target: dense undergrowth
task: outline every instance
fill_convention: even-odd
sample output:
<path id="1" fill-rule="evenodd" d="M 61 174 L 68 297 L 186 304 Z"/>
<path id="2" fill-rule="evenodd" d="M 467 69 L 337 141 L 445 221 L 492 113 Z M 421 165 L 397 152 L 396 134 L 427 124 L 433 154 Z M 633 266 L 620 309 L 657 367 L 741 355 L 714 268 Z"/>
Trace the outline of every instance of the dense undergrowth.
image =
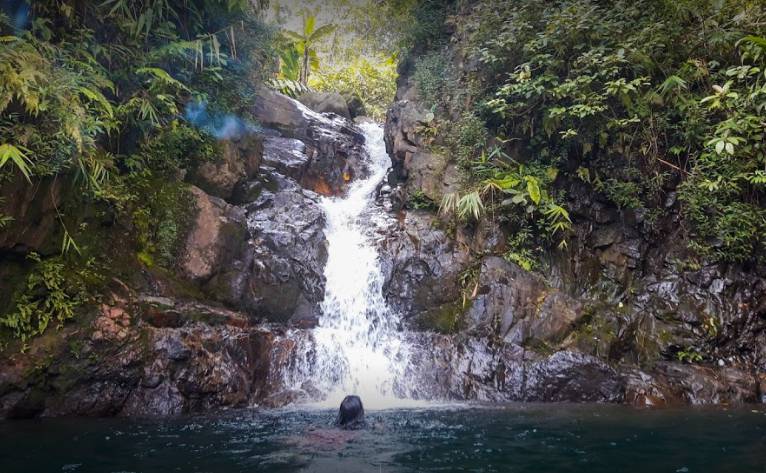
<path id="1" fill-rule="evenodd" d="M 423 2 L 420 11 L 425 20 L 412 34 L 418 38 L 413 76 L 423 101 L 437 116 L 429 130 L 460 164 L 469 180 L 464 193 L 446 196 L 441 209 L 471 219 L 490 211 L 516 230 L 509 257 L 529 269 L 544 240 L 564 246 L 572 224 L 566 209 L 566 182 L 580 181 L 624 211 L 633 212 L 649 232 L 671 211 L 666 204 L 671 196 L 679 196 L 683 229 L 693 253 L 704 259 L 723 262 L 762 261 L 766 242 L 766 164 L 764 110 L 766 103 L 766 7 L 760 1 L 668 1 L 522 0 L 511 2 Z M 450 37 L 457 38 L 462 56 L 456 59 L 454 48 L 446 48 Z"/>
<path id="2" fill-rule="evenodd" d="M 44 331 L 51 322 L 63 323 L 93 296 L 115 266 L 135 260 L 147 266 L 172 267 L 190 210 L 183 180 L 184 171 L 221 154 L 219 140 L 253 126 L 247 115 L 257 85 L 273 73 L 273 31 L 258 18 L 260 6 L 247 0 L 143 1 L 109 0 L 101 1 L 59 0 L 55 1 L 7 2 L 0 12 L 0 185 L 10 187 L 24 180 L 30 187 L 61 180 L 65 199 L 56 207 L 59 245 L 43 256 L 33 252 L 26 256 L 24 277 L 6 281 L 1 303 L 0 327 L 22 342 Z M 12 233 L 14 222 L 9 216 L 0 214 L 0 225 Z M 127 249 L 113 250 L 122 243 L 130 246 L 129 259 L 117 261 Z"/>

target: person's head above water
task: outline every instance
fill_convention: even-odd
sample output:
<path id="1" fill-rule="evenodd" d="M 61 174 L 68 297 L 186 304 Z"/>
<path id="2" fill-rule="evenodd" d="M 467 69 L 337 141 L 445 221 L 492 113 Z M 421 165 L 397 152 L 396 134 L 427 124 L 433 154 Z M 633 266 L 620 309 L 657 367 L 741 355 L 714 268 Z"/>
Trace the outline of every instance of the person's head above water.
<path id="1" fill-rule="evenodd" d="M 364 410 L 360 397 L 355 395 L 350 395 L 345 397 L 340 406 L 339 413 L 336 421 L 336 425 L 345 429 L 352 429 L 364 427 Z"/>

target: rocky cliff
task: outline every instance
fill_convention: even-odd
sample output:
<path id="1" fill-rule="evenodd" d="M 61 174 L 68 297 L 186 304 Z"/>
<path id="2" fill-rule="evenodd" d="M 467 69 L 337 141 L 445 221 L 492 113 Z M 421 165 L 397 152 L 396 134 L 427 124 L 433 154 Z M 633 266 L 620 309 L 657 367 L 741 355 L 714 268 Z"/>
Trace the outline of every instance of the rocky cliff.
<path id="1" fill-rule="evenodd" d="M 577 399 L 624 402 L 636 405 L 649 405 L 766 402 L 766 267 L 754 264 L 683 264 L 689 252 L 683 240 L 675 184 L 666 189 L 665 217 L 649 226 L 646 215 L 619 207 L 584 183 L 559 176 L 554 183 L 566 195 L 573 228 L 566 249 L 547 248 L 540 268 L 532 273 L 501 257 L 515 229 L 491 214 L 474 223 L 455 222 L 436 215 L 435 208 L 445 195 L 462 190 L 463 180 L 456 150 L 449 147 L 449 140 L 434 143 L 433 120 L 458 120 L 447 110 L 436 110 L 424 104 L 413 76 L 417 52 L 401 65 L 396 101 L 388 112 L 385 141 L 393 162 L 390 193 L 415 209 L 430 201 L 430 210 L 404 210 L 397 228 L 383 245 L 392 259 L 388 268 L 387 298 L 405 311 L 412 327 L 444 333 L 426 343 L 436 346 L 421 361 L 428 367 L 422 375 L 449 379 L 446 383 L 429 378 L 442 394 L 458 398 L 478 399 L 549 400 Z M 464 31 L 453 27 L 439 54 L 449 58 L 458 89 L 469 85 L 477 60 L 464 46 Z M 522 162 L 525 156 L 517 150 L 508 150 Z"/>
<path id="2" fill-rule="evenodd" d="M 281 370 L 291 359 L 296 336 L 285 337 L 288 328 L 314 326 L 324 292 L 323 270 L 326 259 L 323 213 L 319 206 L 320 195 L 341 195 L 350 181 L 365 174 L 363 137 L 350 121 L 332 114 L 317 114 L 293 99 L 261 89 L 253 114 L 265 128 L 235 136 L 223 143 L 221 157 L 187 172 L 188 190 L 181 205 L 190 211 L 188 225 L 169 270 L 142 264 L 135 258 L 131 241 L 113 240 L 103 251 L 117 262 L 100 294 L 79 313 L 76 320 L 31 341 L 23 354 L 15 343 L 4 350 L 4 366 L 0 373 L 0 412 L 7 417 L 74 415 L 164 415 L 226 407 L 284 404 L 292 400 L 281 385 Z M 31 249 L 43 253 L 54 238 L 56 208 L 62 205 L 63 179 L 34 187 L 6 188 L 15 225 L 1 235 L 4 262 Z"/>
<path id="3" fill-rule="evenodd" d="M 681 248 L 669 218 L 660 237 L 645 233 L 641 216 L 622 211 L 573 182 L 566 182 L 575 229 L 568 251 L 550 251 L 546 269 L 532 273 L 503 258 L 510 229 L 489 217 L 466 226 L 437 215 L 434 208 L 412 209 L 412 195 L 425 195 L 433 202 L 461 186 L 460 170 L 452 156 L 431 146 L 422 126 L 434 118 L 421 105 L 404 66 L 399 92 L 385 127 L 393 166 L 388 181 L 380 186 L 378 200 L 390 216 L 377 238 L 385 280 L 384 294 L 389 304 L 403 315 L 402 336 L 413 348 L 407 375 L 416 398 L 452 400 L 618 402 L 641 405 L 763 402 L 766 391 L 766 282 L 763 268 L 708 265 L 694 269 L 675 264 Z M 365 174 L 363 137 L 351 122 L 337 115 L 315 113 L 291 98 L 263 90 L 253 113 L 266 128 L 226 140 L 220 159 L 187 171 L 188 191 L 183 202 L 191 216 L 170 270 L 138 263 L 128 242 L 115 238 L 105 250 L 122 256 L 100 294 L 76 319 L 31 341 L 23 354 L 8 348 L 0 375 L 0 413 L 7 417 L 74 415 L 166 415 L 231 407 L 280 406 L 315 394 L 309 385 L 290 391 L 282 380 L 303 344 L 310 343 L 324 293 L 323 271 L 327 256 L 320 196 L 342 194 L 350 181 Z M 5 262 L 30 248 L 45 253 L 66 188 L 60 181 L 36 186 L 38 194 L 15 188 L 13 213 L 19 226 L 0 237 Z M 678 353 L 693 344 L 707 348 L 706 360 L 679 360 Z"/>

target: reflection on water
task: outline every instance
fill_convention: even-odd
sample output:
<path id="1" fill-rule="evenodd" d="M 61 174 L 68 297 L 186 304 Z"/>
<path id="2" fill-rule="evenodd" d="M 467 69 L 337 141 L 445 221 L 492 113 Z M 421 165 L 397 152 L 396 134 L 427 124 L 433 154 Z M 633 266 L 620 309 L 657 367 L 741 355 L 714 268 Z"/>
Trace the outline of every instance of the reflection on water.
<path id="1" fill-rule="evenodd" d="M 614 406 L 512 405 L 499 408 L 448 407 L 425 410 L 389 410 L 368 412 L 369 430 L 350 432 L 336 431 L 330 425 L 336 412 L 329 410 L 233 411 L 213 416 L 144 421 L 121 419 L 89 420 L 77 419 L 0 422 L 0 464 L 4 473 L 27 472 L 289 472 L 551 472 L 766 472 L 766 408 L 730 410 L 671 410 L 643 411 Z"/>

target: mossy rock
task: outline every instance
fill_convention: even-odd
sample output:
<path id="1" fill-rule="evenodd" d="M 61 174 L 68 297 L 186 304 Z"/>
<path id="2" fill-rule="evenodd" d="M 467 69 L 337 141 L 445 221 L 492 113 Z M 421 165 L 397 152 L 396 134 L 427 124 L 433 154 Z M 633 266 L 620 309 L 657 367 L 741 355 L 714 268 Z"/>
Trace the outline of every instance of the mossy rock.
<path id="1" fill-rule="evenodd" d="M 414 324 L 417 329 L 425 331 L 432 331 L 445 334 L 454 334 L 459 332 L 464 329 L 466 325 L 465 316 L 471 306 L 470 302 L 464 305 L 461 299 L 456 301 L 444 304 L 431 308 L 417 315 L 414 320 Z"/>

